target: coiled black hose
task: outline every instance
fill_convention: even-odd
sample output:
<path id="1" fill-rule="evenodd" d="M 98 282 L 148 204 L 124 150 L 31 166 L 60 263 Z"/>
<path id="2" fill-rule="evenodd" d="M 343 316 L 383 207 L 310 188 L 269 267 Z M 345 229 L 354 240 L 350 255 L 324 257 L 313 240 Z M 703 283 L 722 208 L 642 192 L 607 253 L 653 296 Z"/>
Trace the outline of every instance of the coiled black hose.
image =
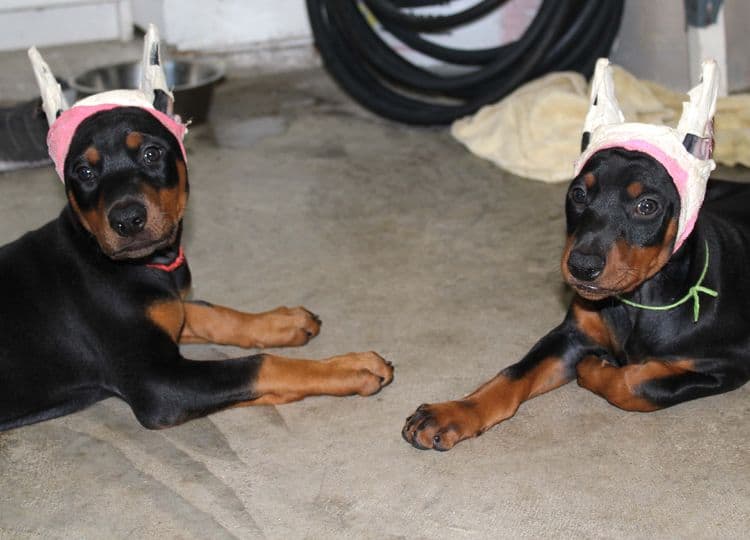
<path id="1" fill-rule="evenodd" d="M 482 106 L 499 100 L 525 82 L 551 71 L 574 70 L 590 76 L 597 58 L 607 55 L 619 28 L 624 0 L 544 0 L 530 25 L 517 41 L 496 47 L 475 50 L 455 49 L 439 45 L 424 38 L 421 34 L 451 29 L 482 17 L 501 6 L 506 0 L 479 0 L 475 5 L 454 14 L 435 16 L 421 16 L 401 11 L 401 8 L 446 4 L 449 0 L 305 0 L 316 44 L 326 68 L 343 89 L 364 106 L 382 116 L 405 123 L 422 125 L 445 124 L 474 112 Z M 412 48 L 443 62 L 471 67 L 470 71 L 454 75 L 442 75 L 413 64 L 391 49 L 368 22 L 368 15 L 374 16 L 384 29 Z"/>

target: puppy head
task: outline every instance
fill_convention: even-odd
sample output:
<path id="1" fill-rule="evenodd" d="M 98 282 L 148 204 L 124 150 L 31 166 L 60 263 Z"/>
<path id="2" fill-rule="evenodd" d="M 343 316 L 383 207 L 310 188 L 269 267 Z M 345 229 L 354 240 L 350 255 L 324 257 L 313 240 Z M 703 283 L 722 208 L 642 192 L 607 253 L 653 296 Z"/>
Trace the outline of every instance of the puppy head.
<path id="1" fill-rule="evenodd" d="M 137 107 L 119 107 L 97 113 L 83 121 L 75 132 L 64 164 L 64 175 L 67 197 L 82 226 L 92 234 L 105 254 L 115 260 L 142 258 L 175 242 L 186 205 L 189 188 L 185 160 L 177 139 L 152 115 Z"/>
<path id="2" fill-rule="evenodd" d="M 632 291 L 659 271 L 671 256 L 677 232 L 680 212 L 680 199 L 669 173 L 657 160 L 642 152 L 613 148 L 595 153 L 571 184 L 566 197 L 567 239 L 561 262 L 563 277 L 581 296 L 590 300 L 597 300 Z"/>

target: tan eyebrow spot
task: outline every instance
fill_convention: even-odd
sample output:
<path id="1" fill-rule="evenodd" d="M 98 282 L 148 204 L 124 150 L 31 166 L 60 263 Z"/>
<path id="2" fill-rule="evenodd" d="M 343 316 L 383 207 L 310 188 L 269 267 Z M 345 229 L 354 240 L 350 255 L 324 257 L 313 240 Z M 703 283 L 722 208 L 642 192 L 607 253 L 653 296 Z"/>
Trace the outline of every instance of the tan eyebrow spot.
<path id="1" fill-rule="evenodd" d="M 596 182 L 596 178 L 593 173 L 586 173 L 583 178 L 585 183 L 586 187 L 590 189 Z"/>
<path id="2" fill-rule="evenodd" d="M 139 132 L 134 131 L 129 133 L 126 137 L 125 141 L 127 148 L 132 149 L 130 150 L 135 150 L 139 148 L 143 141 L 143 135 Z"/>
<path id="3" fill-rule="evenodd" d="M 631 198 L 635 198 L 639 196 L 643 193 L 643 186 L 641 182 L 635 181 L 628 185 L 626 189 Z"/>
<path id="4" fill-rule="evenodd" d="M 85 159 L 92 165 L 97 165 L 101 158 L 99 151 L 93 146 L 89 146 L 84 153 Z"/>

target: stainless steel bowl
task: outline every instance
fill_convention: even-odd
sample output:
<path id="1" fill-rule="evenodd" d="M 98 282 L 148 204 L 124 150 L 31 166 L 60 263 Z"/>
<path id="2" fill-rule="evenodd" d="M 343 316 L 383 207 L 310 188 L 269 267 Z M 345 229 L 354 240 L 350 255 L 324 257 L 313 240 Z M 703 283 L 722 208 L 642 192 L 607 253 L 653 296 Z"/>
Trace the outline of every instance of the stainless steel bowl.
<path id="1" fill-rule="evenodd" d="M 163 63 L 167 83 L 173 90 L 175 101 L 174 110 L 184 121 L 191 120 L 193 124 L 204 122 L 208 116 L 214 85 L 224 76 L 224 70 L 221 64 L 197 61 L 171 60 Z M 140 81 L 141 73 L 140 62 L 130 62 L 92 69 L 76 77 L 70 82 L 70 86 L 77 91 L 77 99 L 108 90 L 137 88 Z"/>

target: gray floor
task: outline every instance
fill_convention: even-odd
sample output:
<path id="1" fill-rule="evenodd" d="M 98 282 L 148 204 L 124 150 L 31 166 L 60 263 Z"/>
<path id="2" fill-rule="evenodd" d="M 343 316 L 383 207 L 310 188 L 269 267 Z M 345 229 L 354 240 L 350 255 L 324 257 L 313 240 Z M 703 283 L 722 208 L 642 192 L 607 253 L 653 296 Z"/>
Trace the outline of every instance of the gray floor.
<path id="1" fill-rule="evenodd" d="M 652 414 L 624 413 L 573 384 L 525 404 L 515 418 L 448 453 L 419 452 L 399 437 L 403 420 L 419 403 L 461 396 L 516 359 L 562 318 L 567 297 L 557 269 L 564 228 L 561 185 L 545 185 L 513 177 L 470 155 L 443 130 L 412 129 L 376 119 L 350 103 L 319 70 L 264 78 L 231 78 L 218 90 L 212 124 L 193 128 L 187 141 L 192 189 L 185 246 L 194 276 L 195 296 L 251 311 L 303 303 L 325 319 L 321 335 L 304 349 L 283 352 L 315 359 L 352 350 L 376 350 L 396 364 L 396 381 L 372 398 L 316 398 L 284 406 L 228 410 L 163 432 L 142 430 L 125 404 L 110 399 L 76 415 L 0 434 L 0 538 L 227 538 L 741 538 L 750 530 L 750 387 Z M 0 241 L 6 242 L 54 217 L 64 203 L 63 191 L 51 168 L 0 175 Z M 240 352 L 221 347 L 188 347 L 184 353 L 195 358 L 216 358 Z M 0 55 L 1 66 L 26 69 L 17 55 Z"/>

